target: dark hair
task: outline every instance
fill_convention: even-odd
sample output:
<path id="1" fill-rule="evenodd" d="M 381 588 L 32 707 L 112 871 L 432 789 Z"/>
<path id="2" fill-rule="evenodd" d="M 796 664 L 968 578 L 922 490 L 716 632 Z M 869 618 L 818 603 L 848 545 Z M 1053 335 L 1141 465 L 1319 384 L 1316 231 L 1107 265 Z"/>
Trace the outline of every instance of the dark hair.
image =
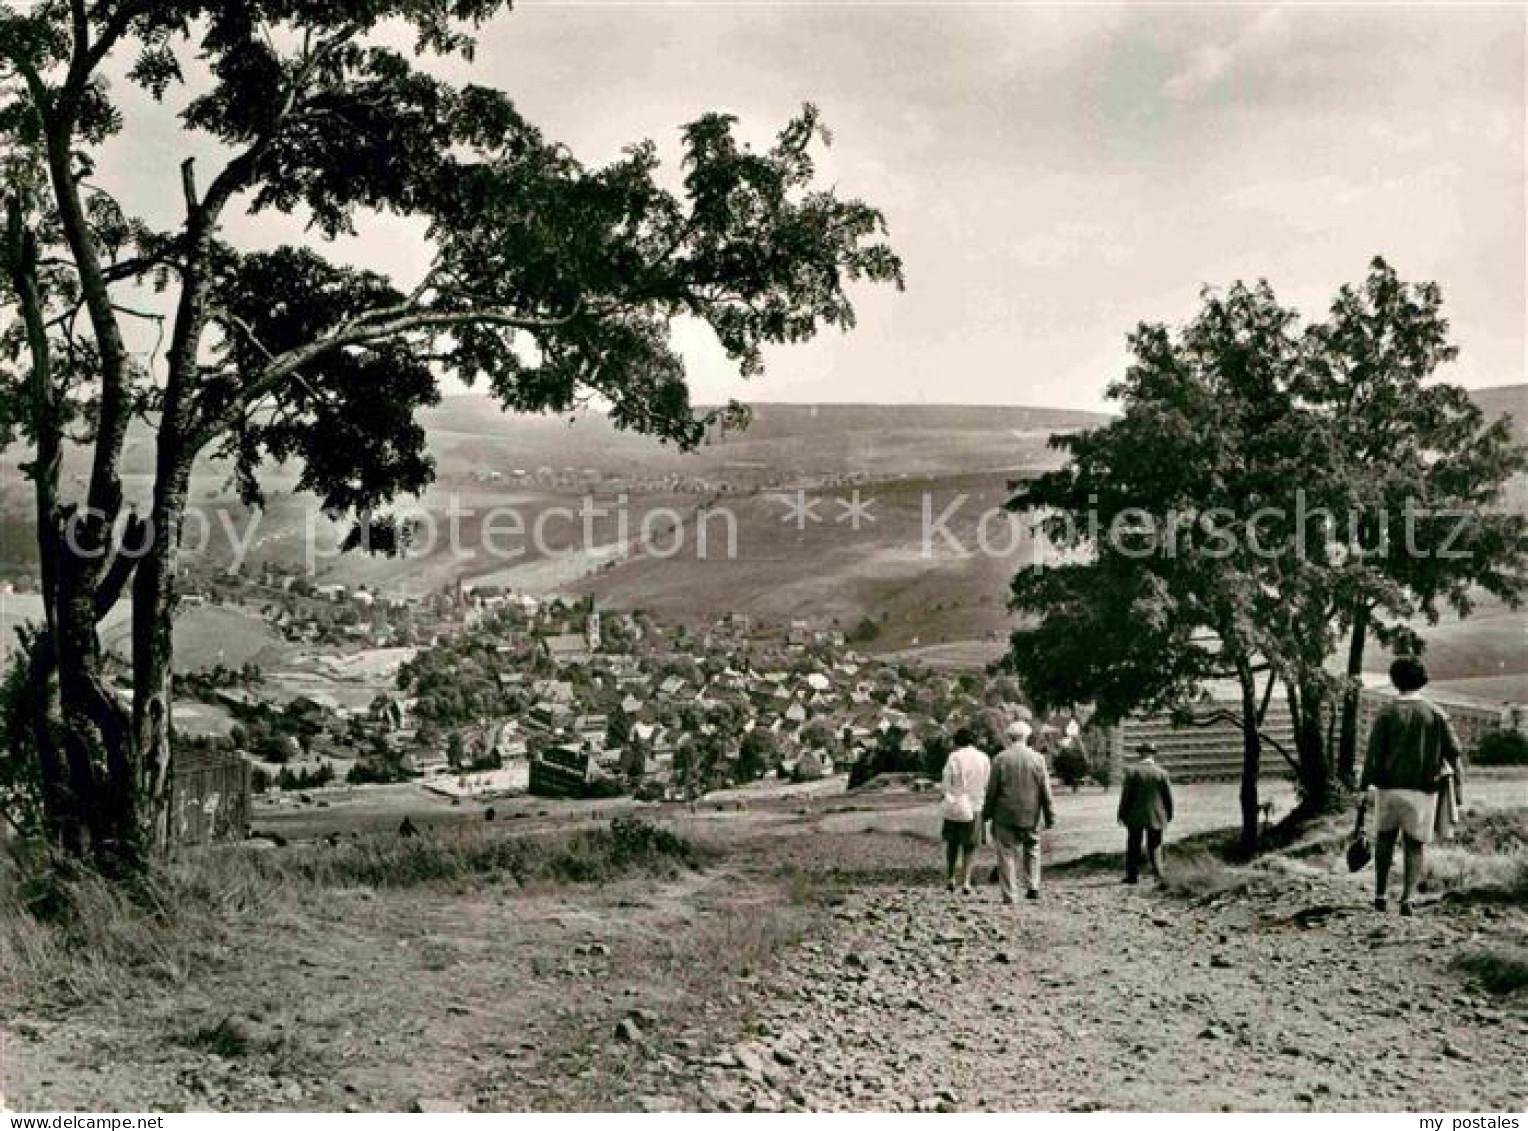
<path id="1" fill-rule="evenodd" d="M 953 736 L 953 744 L 956 748 L 975 745 L 976 741 L 976 735 L 973 729 L 969 726 L 961 726 L 955 732 Z"/>
<path id="2" fill-rule="evenodd" d="M 1410 656 L 1401 656 L 1392 662 L 1389 671 L 1390 680 L 1401 693 L 1418 690 L 1428 683 L 1428 675 L 1424 665 L 1418 658 Z"/>

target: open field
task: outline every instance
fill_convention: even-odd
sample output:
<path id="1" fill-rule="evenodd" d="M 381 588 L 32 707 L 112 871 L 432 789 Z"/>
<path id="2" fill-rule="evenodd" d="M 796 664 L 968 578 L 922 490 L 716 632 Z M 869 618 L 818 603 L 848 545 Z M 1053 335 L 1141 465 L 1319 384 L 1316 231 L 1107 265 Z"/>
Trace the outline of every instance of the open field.
<path id="1" fill-rule="evenodd" d="M 850 488 L 803 489 L 811 511 L 793 519 L 794 489 L 725 499 L 726 512 L 686 524 L 683 543 L 674 552 L 663 539 L 657 551 L 592 575 L 572 590 L 591 593 L 613 608 L 647 608 L 666 620 L 700 622 L 732 612 L 746 613 L 759 622 L 784 624 L 795 618 L 849 628 L 868 615 L 882 626 L 876 647 L 952 640 L 1007 633 L 1006 590 L 1013 572 L 1036 552 L 1025 523 L 1002 512 L 1011 474 L 997 473 L 912 477 Z M 853 509 L 856 493 L 865 509 L 857 523 Z"/>
<path id="2" fill-rule="evenodd" d="M 1528 702 L 1528 672 L 1519 672 L 1512 675 L 1469 678 L 1435 681 L 1431 686 L 1440 690 L 1453 691 L 1487 701 L 1499 701 L 1517 703 Z"/>

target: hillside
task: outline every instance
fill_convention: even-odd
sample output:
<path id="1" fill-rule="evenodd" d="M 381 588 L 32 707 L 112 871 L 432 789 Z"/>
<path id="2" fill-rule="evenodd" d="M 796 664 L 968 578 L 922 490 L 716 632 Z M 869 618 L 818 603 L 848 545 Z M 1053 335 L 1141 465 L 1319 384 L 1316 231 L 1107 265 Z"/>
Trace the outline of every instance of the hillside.
<path id="1" fill-rule="evenodd" d="M 668 620 L 702 622 L 731 611 L 783 626 L 795 617 L 848 630 L 868 615 L 881 625 L 878 648 L 1003 635 L 1008 619 L 1005 608 L 1008 580 L 1034 551 L 1025 522 L 1000 511 L 1009 494 L 1007 472 L 909 478 L 865 485 L 858 493 L 865 512 L 854 530 L 854 492 L 840 487 L 806 494 L 811 516 L 792 521 L 792 495 L 767 492 L 727 500 L 737 552 L 727 556 L 728 521 L 720 512 L 705 520 L 706 548 L 699 546 L 700 521 L 686 521 L 682 546 L 671 554 L 666 540 L 655 540 L 656 552 L 605 568 L 573 585 L 574 593 L 591 593 L 612 607 L 648 609 Z"/>
<path id="2" fill-rule="evenodd" d="M 1021 467 L 1052 458 L 1045 443 L 1053 432 L 1096 426 L 1109 419 L 1103 414 L 1014 406 L 838 405 L 754 404 L 749 428 L 713 436 L 700 449 L 686 454 L 649 438 L 616 429 L 603 414 L 583 413 L 564 418 L 501 413 L 495 403 L 483 396 L 452 396 L 422 415 L 443 480 L 480 470 L 593 469 L 609 474 L 672 474 L 718 477 L 745 484 L 796 476 L 929 474 Z"/>
<path id="3" fill-rule="evenodd" d="M 1528 443 L 1528 382 L 1471 390 L 1471 397 L 1489 419 L 1509 415 L 1513 418 L 1513 436 L 1518 443 Z"/>
<path id="4" fill-rule="evenodd" d="M 677 621 L 703 622 L 733 610 L 783 624 L 796 617 L 849 629 L 870 615 L 882 626 L 876 647 L 894 649 L 981 643 L 984 656 L 1011 627 L 1004 603 L 1011 574 L 1032 554 L 1028 540 L 985 514 L 1001 506 L 1015 473 L 1057 464 L 1048 442 L 1054 432 L 1101 425 L 1107 415 L 1036 407 L 913 405 L 755 405 L 749 429 L 718 436 L 691 454 L 618 429 L 599 413 L 581 412 L 569 418 L 505 414 L 485 395 L 450 396 L 423 415 L 438 478 L 419 505 L 447 538 L 446 514 L 453 505 L 478 516 L 460 525 L 459 552 L 441 541 L 420 558 L 329 556 L 336 531 L 319 519 L 318 579 L 420 592 L 464 582 L 593 594 L 613 608 L 645 607 Z M 229 560 L 227 529 L 242 533 L 257 522 L 245 563 L 304 561 L 309 500 L 291 493 L 293 469 L 273 469 L 265 512 L 253 516 L 231 500 L 222 468 L 208 462 L 192 484 L 195 503 L 225 516 L 211 520 L 212 543 L 202 552 L 188 546 L 187 561 L 215 569 Z M 1453 678 L 1505 678 L 1528 669 L 1519 616 L 1486 609 L 1477 619 L 1436 629 L 1436 659 Z M 0 565 L 23 577 L 35 567 L 25 486 L 11 470 L 20 453 L 7 452 L 0 508 Z M 495 508 L 512 508 L 529 530 L 540 516 L 550 515 L 543 546 L 513 538 L 510 557 L 485 556 L 480 519 Z M 1474 391 L 1489 416 L 1512 412 L 1518 437 L 1528 439 L 1528 384 Z M 677 516 L 683 539 L 667 553 L 669 522 L 659 522 L 663 554 L 624 554 L 647 514 Z M 626 495 L 627 532 L 610 517 L 595 524 L 587 546 L 581 522 L 558 517 L 558 508 L 577 509 L 586 493 L 613 513 Z M 727 560 L 725 519 L 710 521 L 711 551 L 703 557 L 696 542 L 697 512 L 724 502 L 732 516 L 739 551 Z M 145 435 L 134 434 L 128 448 L 128 490 L 144 491 L 152 449 Z M 813 521 L 791 526 L 785 498 L 799 488 L 819 499 Z M 858 531 L 843 520 L 855 489 L 870 504 Z M 943 537 L 926 526 L 960 500 Z M 1508 496 L 1509 507 L 1528 501 L 1528 484 L 1518 482 Z M 983 520 L 990 551 L 976 543 Z"/>

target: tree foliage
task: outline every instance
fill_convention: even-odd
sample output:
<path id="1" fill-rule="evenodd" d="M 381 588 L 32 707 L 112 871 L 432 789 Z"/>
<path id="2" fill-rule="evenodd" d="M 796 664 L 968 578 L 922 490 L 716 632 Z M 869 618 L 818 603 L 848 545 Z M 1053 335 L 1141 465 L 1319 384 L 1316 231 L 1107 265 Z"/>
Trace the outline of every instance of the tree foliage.
<path id="1" fill-rule="evenodd" d="M 1515 605 L 1522 596 L 1528 554 L 1524 517 L 1492 508 L 1509 478 L 1524 468 L 1524 450 L 1512 446 L 1505 422 L 1487 423 L 1461 388 L 1422 383 L 1453 356 L 1437 286 L 1404 284 L 1381 259 L 1361 286 L 1342 288 L 1326 320 L 1305 326 L 1266 283 L 1205 292 L 1200 313 L 1180 330 L 1144 323 L 1129 338 L 1133 362 L 1110 392 L 1124 410 L 1109 426 L 1055 439 L 1070 461 L 1024 488 L 1011 505 L 1035 512 L 1061 560 L 1024 569 L 1013 579 L 1012 606 L 1028 620 L 1012 637 L 1007 662 L 1041 711 L 1090 702 L 1106 722 L 1136 711 L 1172 712 L 1184 723 L 1230 720 L 1244 732 L 1243 841 L 1249 849 L 1257 836 L 1257 779 L 1265 746 L 1287 758 L 1301 785 L 1304 813 L 1326 806 L 1336 767 L 1333 735 L 1340 722 L 1350 744 L 1367 630 L 1393 646 L 1421 646 L 1409 623 L 1417 614 L 1435 620 L 1444 605 L 1467 614 L 1482 590 Z M 1275 692 L 1281 690 L 1294 726 L 1293 750 L 1266 733 L 1266 717 Z M 1234 687 L 1231 707 L 1206 708 L 1210 685 L 1220 679 Z M 1328 663 L 1344 642 L 1349 643 L 1349 671 L 1335 674 Z"/>
<path id="2" fill-rule="evenodd" d="M 164 840 L 171 726 L 169 684 L 176 549 L 193 460 L 208 451 L 228 457 L 246 500 L 260 499 L 260 472 L 273 461 L 296 461 L 301 483 L 333 515 L 360 518 L 351 545 L 390 550 L 399 536 L 384 511 L 400 494 L 420 491 L 433 473 L 416 412 L 437 399 L 443 379 L 485 386 L 510 410 L 562 412 L 597 401 L 617 425 L 692 447 L 718 415 L 694 412 L 671 331 L 683 320 L 707 326 L 743 377 L 760 371 L 767 347 L 854 325 L 853 282 L 902 282 L 878 209 L 817 185 L 814 155 L 829 137 L 809 104 L 760 152 L 741 141 L 733 117 L 707 112 L 681 129 L 679 189 L 666 188 L 655 144 L 638 140 L 611 164 L 590 168 L 524 118 L 506 93 L 441 77 L 435 62 L 471 62 L 474 29 L 509 6 L 499 0 L 44 0 L 0 6 L 0 160 L 6 221 L 0 248 L 0 438 L 31 445 L 43 590 L 63 731 L 50 820 L 65 845 L 130 862 Z M 205 171 L 188 159 L 164 191 L 179 196 L 185 218 L 165 229 L 126 212 L 94 176 L 111 140 L 135 129 L 109 73 L 175 110 L 183 133 L 213 141 L 227 159 Z M 420 275 L 399 280 L 328 254 L 326 244 L 383 213 L 417 220 L 425 231 Z M 134 703 L 125 712 L 101 676 L 97 621 L 131 591 Z M 302 245 L 246 248 L 227 237 L 224 221 L 232 209 L 289 215 L 309 233 Z M 120 464 L 130 420 L 153 428 L 156 473 L 148 500 L 127 501 Z M 89 447 L 90 470 L 82 497 L 70 498 L 59 469 L 71 442 Z M 147 359 L 129 346 L 140 322 L 164 338 Z"/>

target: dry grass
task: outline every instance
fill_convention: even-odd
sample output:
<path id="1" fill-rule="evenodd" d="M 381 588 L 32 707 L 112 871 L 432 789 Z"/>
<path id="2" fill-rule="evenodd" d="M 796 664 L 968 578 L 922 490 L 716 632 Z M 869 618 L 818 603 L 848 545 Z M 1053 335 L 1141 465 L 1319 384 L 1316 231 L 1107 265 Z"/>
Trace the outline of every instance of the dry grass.
<path id="1" fill-rule="evenodd" d="M 1424 892 L 1439 892 L 1450 898 L 1461 898 L 1474 902 L 1507 902 L 1528 903 L 1528 851 L 1485 853 L 1454 845 L 1440 844 L 1429 848 L 1426 859 L 1426 875 L 1421 887 Z"/>
<path id="2" fill-rule="evenodd" d="M 1246 869 L 1231 865 L 1212 852 L 1196 849 L 1177 851 L 1166 857 L 1163 866 L 1163 891 L 1189 899 L 1206 900 L 1243 893 L 1251 887 L 1256 877 Z"/>
<path id="3" fill-rule="evenodd" d="M 424 886 L 467 887 L 506 879 L 523 888 L 607 882 L 630 876 L 670 877 L 703 864 L 709 855 L 684 838 L 646 822 L 620 818 L 607 826 L 560 835 L 514 838 L 470 826 L 406 840 L 391 835 L 360 838 L 336 845 L 260 850 L 237 846 L 192 854 L 163 866 L 128 888 L 85 871 L 55 872 L 40 860 L 13 860 L 0 868 L 0 999 L 14 1001 L 27 994 L 61 1005 L 114 997 L 153 984 L 175 984 L 221 960 L 237 927 L 256 918 L 305 917 L 338 892 L 355 888 L 396 889 Z"/>
<path id="4" fill-rule="evenodd" d="M 1528 947 L 1511 944 L 1501 944 L 1493 947 L 1477 949 L 1461 955 L 1454 961 L 1455 968 L 1473 976 L 1489 993 L 1506 995 L 1521 992 L 1528 988 Z"/>
<path id="5" fill-rule="evenodd" d="M 1478 816 L 1465 822 L 1456 840 L 1432 844 L 1427 851 L 1427 875 L 1423 883 L 1423 891 L 1441 893 L 1450 900 L 1528 904 L 1528 806 Z"/>

